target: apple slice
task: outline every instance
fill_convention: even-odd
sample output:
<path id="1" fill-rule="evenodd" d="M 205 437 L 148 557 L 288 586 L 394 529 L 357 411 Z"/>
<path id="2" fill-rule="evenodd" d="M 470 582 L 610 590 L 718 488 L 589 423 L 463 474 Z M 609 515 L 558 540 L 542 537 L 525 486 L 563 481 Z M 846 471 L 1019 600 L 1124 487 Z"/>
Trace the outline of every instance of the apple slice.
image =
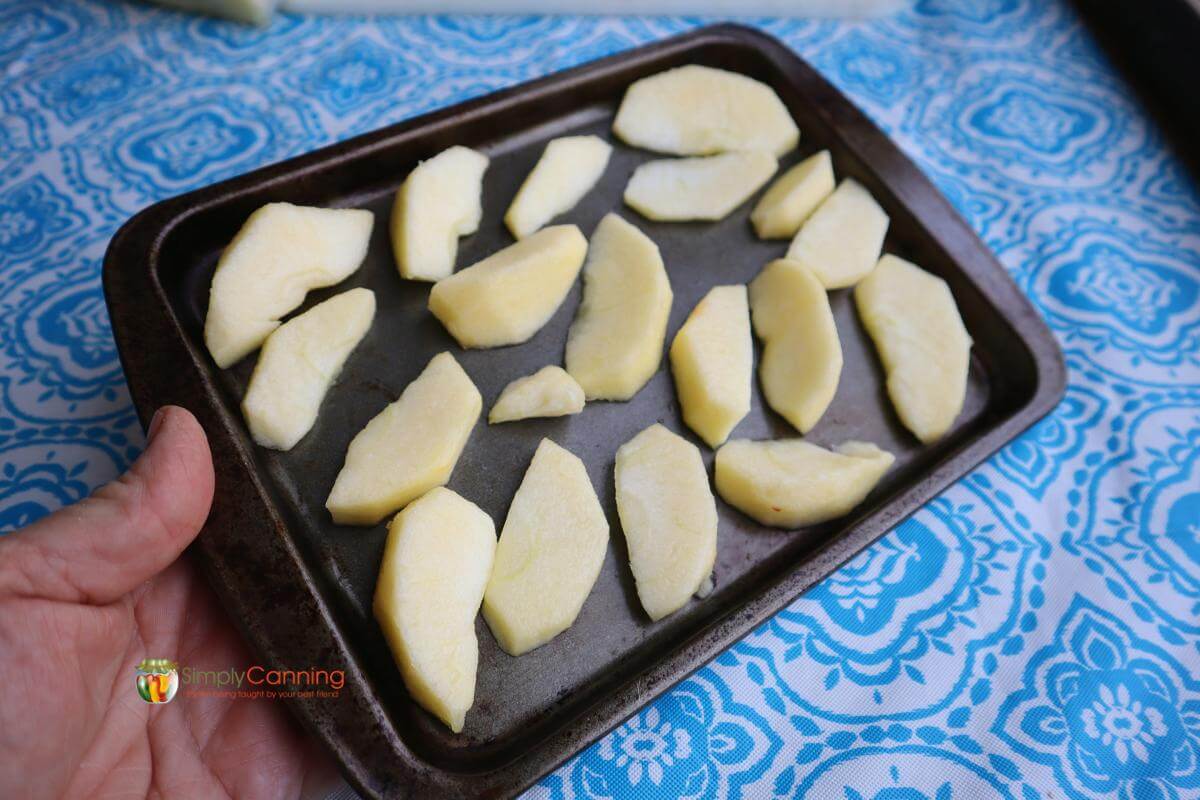
<path id="1" fill-rule="evenodd" d="M 394 257 L 401 277 L 414 280 L 437 281 L 453 273 L 458 247 L 458 238 L 476 232 L 482 217 L 482 180 L 489 163 L 488 157 L 466 147 L 454 146 L 419 164 L 408 176 L 397 192 L 392 209 L 391 232 Z"/>
<path id="2" fill-rule="evenodd" d="M 467 712 L 473 704 L 478 660 L 475 621 L 492 568 L 496 546 L 494 522 L 479 507 L 448 489 L 436 486 L 401 512 L 391 522 L 373 602 L 374 614 L 388 643 L 405 684 L 414 700 L 457 733 L 461 732 Z"/>
<path id="3" fill-rule="evenodd" d="M 878 351 L 886 372 L 888 394 L 903 424 L 923 443 L 930 443 L 942 437 L 961 412 L 965 399 L 972 340 L 965 327 L 953 297 L 945 281 L 898 257 L 885 254 L 874 271 L 855 288 L 856 303 L 860 316 Z"/>
<path id="4" fill-rule="evenodd" d="M 596 184 L 607 166 L 612 150 L 612 146 L 595 135 L 557 138 L 548 143 L 542 155 L 519 189 L 504 218 L 507 226 L 515 238 L 521 239 L 543 227 L 553 218 L 572 209 Z"/>
<path id="5" fill-rule="evenodd" d="M 613 124 L 613 132 L 627 144 L 659 152 L 680 155 L 702 155 L 735 150 L 763 150 L 779 156 L 795 148 L 799 139 L 799 130 L 778 95 L 767 85 L 741 74 L 699 65 L 686 65 L 637 80 L 627 89 Z"/>
<path id="6" fill-rule="evenodd" d="M 614 213 L 609 213 L 601 221 L 592 235 L 589 258 L 584 269 L 583 299 L 569 331 L 565 355 L 566 370 L 578 381 L 588 399 L 627 400 L 639 391 L 657 370 L 661 361 L 667 323 L 673 295 L 658 247 L 641 231 Z"/>
<path id="7" fill-rule="evenodd" d="M 879 257 L 889 221 L 886 214 L 866 189 L 852 179 L 845 179 L 818 207 L 800 229 L 789 247 L 786 257 L 800 262 L 811 269 L 827 290 L 854 285 L 871 271 Z"/>
<path id="8" fill-rule="evenodd" d="M 722 499 L 764 525 L 792 528 L 815 524 L 845 515 L 861 502 L 894 462 L 894 456 L 870 443 L 850 441 L 830 451 L 799 439 L 769 441 L 734 440 L 727 443 L 717 451 L 715 463 L 715 486 Z"/>
<path id="9" fill-rule="evenodd" d="M 722 219 L 743 203 L 768 180 L 778 167 L 775 157 L 764 151 L 733 152 L 709 157 L 659 160 L 643 163 L 635 170 L 625 190 L 623 201 L 648 219 L 659 221 L 714 221 Z"/>
<path id="10" fill-rule="evenodd" d="M 290 320 L 274 331 L 264 343 L 241 406 L 252 436 L 258 444 L 272 449 L 289 450 L 310 430 L 316 420 L 321 403 L 349 355 L 367 332 L 374 317 L 376 304 L 374 294 L 367 289 L 355 288 L 329 299 Z"/>
<path id="11" fill-rule="evenodd" d="M 328 209 L 271 202 L 252 213 L 220 257 L 212 281 L 204 333 L 206 346 L 219 368 L 229 367 L 254 350 L 280 325 L 280 319 L 303 303 L 307 291 L 337 284 L 358 269 L 366 255 L 374 218 L 370 211 L 355 209 Z"/>
<path id="12" fill-rule="evenodd" d="M 483 601 L 483 614 L 501 647 L 515 657 L 544 644 L 574 623 L 600 572 L 609 540 L 608 524 L 584 465 L 576 456 L 548 439 L 542 439 L 510 506 L 497 547 L 495 562 Z"/>
<path id="13" fill-rule="evenodd" d="M 835 179 L 829 150 L 822 150 L 786 171 L 769 187 L 753 210 L 750 219 L 760 239 L 792 238 L 802 224 L 835 188 Z"/>
<path id="14" fill-rule="evenodd" d="M 512 381 L 504 388 L 489 413 L 489 425 L 530 418 L 556 417 L 577 414 L 584 409 L 585 397 L 582 387 L 561 367 L 551 365 L 543 368 L 532 374 Z"/>
<path id="15" fill-rule="evenodd" d="M 433 357 L 419 376 L 406 387 L 398 399 L 373 418 L 351 441 L 344 462 L 325 505 L 336 523 L 350 525 L 373 525 L 434 487 L 445 483 L 449 478 L 482 408 L 482 399 L 471 379 L 447 351 Z"/>
<path id="16" fill-rule="evenodd" d="M 545 228 L 469 267 L 437 282 L 430 292 L 428 307 L 462 347 L 487 348 L 525 342 L 546 324 L 560 305 L 576 279 L 587 251 L 587 242 L 575 225 L 562 225 Z"/>
<path id="17" fill-rule="evenodd" d="M 641 603 L 652 620 L 658 620 L 682 607 L 692 595 L 702 590 L 710 581 L 716 554 L 717 514 L 706 471 L 698 448 L 658 423 L 644 430 L 617 450 L 615 468 L 615 482 L 617 509 L 628 547 L 630 563 Z"/>
<path id="18" fill-rule="evenodd" d="M 755 331 L 764 343 L 759 372 L 765 398 L 769 406 L 786 419 L 802 433 L 808 433 L 826 411 L 836 392 L 843 363 L 843 357 L 837 331 L 826 292 L 814 275 L 802 264 L 784 258 L 769 263 L 750 285 L 749 294 Z"/>
<path id="19" fill-rule="evenodd" d="M 716 286 L 698 303 L 676 335 L 670 350 L 670 360 L 684 420 L 711 448 L 721 444 L 750 409 L 753 365 L 753 349 L 746 286 Z"/>

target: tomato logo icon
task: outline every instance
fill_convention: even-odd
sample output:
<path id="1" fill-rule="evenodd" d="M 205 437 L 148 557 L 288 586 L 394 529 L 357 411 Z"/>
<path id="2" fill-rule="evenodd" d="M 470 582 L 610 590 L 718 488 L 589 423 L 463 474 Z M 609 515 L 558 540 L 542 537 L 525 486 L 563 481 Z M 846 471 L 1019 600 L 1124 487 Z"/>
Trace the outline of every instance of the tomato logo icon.
<path id="1" fill-rule="evenodd" d="M 174 662 L 167 659 L 144 659 L 136 666 L 136 685 L 139 696 L 147 703 L 156 704 L 164 704 L 171 701 L 176 694 L 179 686 L 178 665 Z"/>

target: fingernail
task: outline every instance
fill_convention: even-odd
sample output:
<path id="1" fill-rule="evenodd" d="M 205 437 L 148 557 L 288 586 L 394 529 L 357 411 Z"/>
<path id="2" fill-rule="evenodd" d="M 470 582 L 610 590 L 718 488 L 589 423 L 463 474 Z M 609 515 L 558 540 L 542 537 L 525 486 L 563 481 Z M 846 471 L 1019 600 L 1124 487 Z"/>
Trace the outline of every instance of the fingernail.
<path id="1" fill-rule="evenodd" d="M 149 445 L 155 437 L 160 427 L 165 416 L 165 407 L 157 409 L 153 416 L 147 431 L 147 444 Z"/>

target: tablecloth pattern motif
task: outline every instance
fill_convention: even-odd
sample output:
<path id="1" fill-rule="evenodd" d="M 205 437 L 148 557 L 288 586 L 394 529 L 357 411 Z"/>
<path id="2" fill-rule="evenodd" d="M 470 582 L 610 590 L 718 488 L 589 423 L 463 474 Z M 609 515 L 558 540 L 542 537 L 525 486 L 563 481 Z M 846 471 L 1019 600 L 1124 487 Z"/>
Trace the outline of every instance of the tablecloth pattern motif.
<path id="1" fill-rule="evenodd" d="M 808 58 L 885 128 L 948 195 L 1041 310 L 1063 344 L 1071 375 L 1067 398 L 1054 413 L 812 592 L 532 789 L 534 797 L 805 797 L 853 800 L 960 800 L 964 798 L 1196 798 L 1200 788 L 1200 194 L 1067 6 L 1047 0 L 916 0 L 912 10 L 895 19 L 867 22 L 751 20 Z M 98 276 L 105 244 L 121 221 L 153 201 L 388 123 L 689 28 L 697 19 L 480 18 L 320 19 L 282 15 L 269 30 L 256 30 L 129 5 L 3 1 L 0 10 L 0 530 L 15 528 L 80 497 L 127 466 L 143 444 L 113 347 Z"/>

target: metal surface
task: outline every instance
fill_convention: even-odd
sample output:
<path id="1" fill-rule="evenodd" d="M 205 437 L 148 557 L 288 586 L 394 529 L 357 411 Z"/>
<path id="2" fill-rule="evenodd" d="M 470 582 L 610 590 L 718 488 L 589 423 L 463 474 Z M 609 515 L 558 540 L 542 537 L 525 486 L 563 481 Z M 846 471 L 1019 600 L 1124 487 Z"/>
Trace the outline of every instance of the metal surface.
<path id="1" fill-rule="evenodd" d="M 349 778 L 364 795 L 381 797 L 504 796 L 517 792 L 723 650 L 1051 409 L 1065 391 L 1061 354 L 1036 312 L 949 204 L 883 134 L 811 68 L 775 40 L 742 27 L 719 26 L 654 44 L 372 133 L 151 207 L 126 224 L 110 244 L 103 272 L 116 341 L 142 419 L 167 402 L 192 408 L 210 434 L 218 476 L 214 511 L 193 549 L 229 611 L 264 661 L 278 666 L 344 668 L 348 681 L 337 700 L 293 699 L 292 710 L 337 756 Z M 892 217 L 886 247 L 947 279 L 975 342 L 966 406 L 952 432 L 934 447 L 923 447 L 900 426 L 885 395 L 882 372 L 845 289 L 830 294 L 846 360 L 837 397 L 808 439 L 828 446 L 853 437 L 872 441 L 897 454 L 897 464 L 865 502 L 845 519 L 794 532 L 765 529 L 718 500 L 720 522 L 714 593 L 655 624 L 638 607 L 614 504 L 612 470 L 616 447 L 656 420 L 686 435 L 666 366 L 629 403 L 593 403 L 576 417 L 477 427 L 449 484 L 501 522 L 539 439 L 546 435 L 583 458 L 612 526 L 612 543 L 599 579 L 574 626 L 542 648 L 515 659 L 501 652 L 481 619 L 477 697 L 462 734 L 456 736 L 410 701 L 368 607 L 387 529 L 336 527 L 322 506 L 350 439 L 440 351 L 450 349 L 481 389 L 487 409 L 508 381 L 560 360 L 581 287 L 577 285 L 547 326 L 523 346 L 462 352 L 425 308 L 428 285 L 399 280 L 392 262 L 386 226 L 393 192 L 414 164 L 455 143 L 480 148 L 493 159 L 485 179 L 483 225 L 460 243 L 459 265 L 471 263 L 512 241 L 500 221 L 507 204 L 548 139 L 566 134 L 606 133 L 624 89 L 634 79 L 688 62 L 741 71 L 775 86 L 803 131 L 800 150 L 787 156 L 782 169 L 819 148 L 830 148 L 839 177 L 854 177 L 868 187 Z M 327 398 L 314 430 L 290 453 L 274 453 L 252 445 L 237 409 L 255 358 L 222 372 L 211 363 L 201 341 L 210 275 L 219 252 L 254 208 L 275 199 L 317 205 L 368 207 L 376 213 L 375 235 L 364 267 L 343 285 L 311 294 L 305 308 L 351 286 L 371 287 L 379 300 L 376 321 Z M 712 285 L 747 282 L 787 244 L 759 242 L 747 223 L 748 205 L 717 224 L 654 224 L 621 207 L 621 192 L 634 166 L 654 156 L 618 144 L 597 189 L 564 218 L 589 234 L 603 214 L 616 208 L 660 244 L 675 293 L 668 338 Z M 757 385 L 752 410 L 733 435 L 755 439 L 796 435 L 784 421 L 764 408 Z"/>

